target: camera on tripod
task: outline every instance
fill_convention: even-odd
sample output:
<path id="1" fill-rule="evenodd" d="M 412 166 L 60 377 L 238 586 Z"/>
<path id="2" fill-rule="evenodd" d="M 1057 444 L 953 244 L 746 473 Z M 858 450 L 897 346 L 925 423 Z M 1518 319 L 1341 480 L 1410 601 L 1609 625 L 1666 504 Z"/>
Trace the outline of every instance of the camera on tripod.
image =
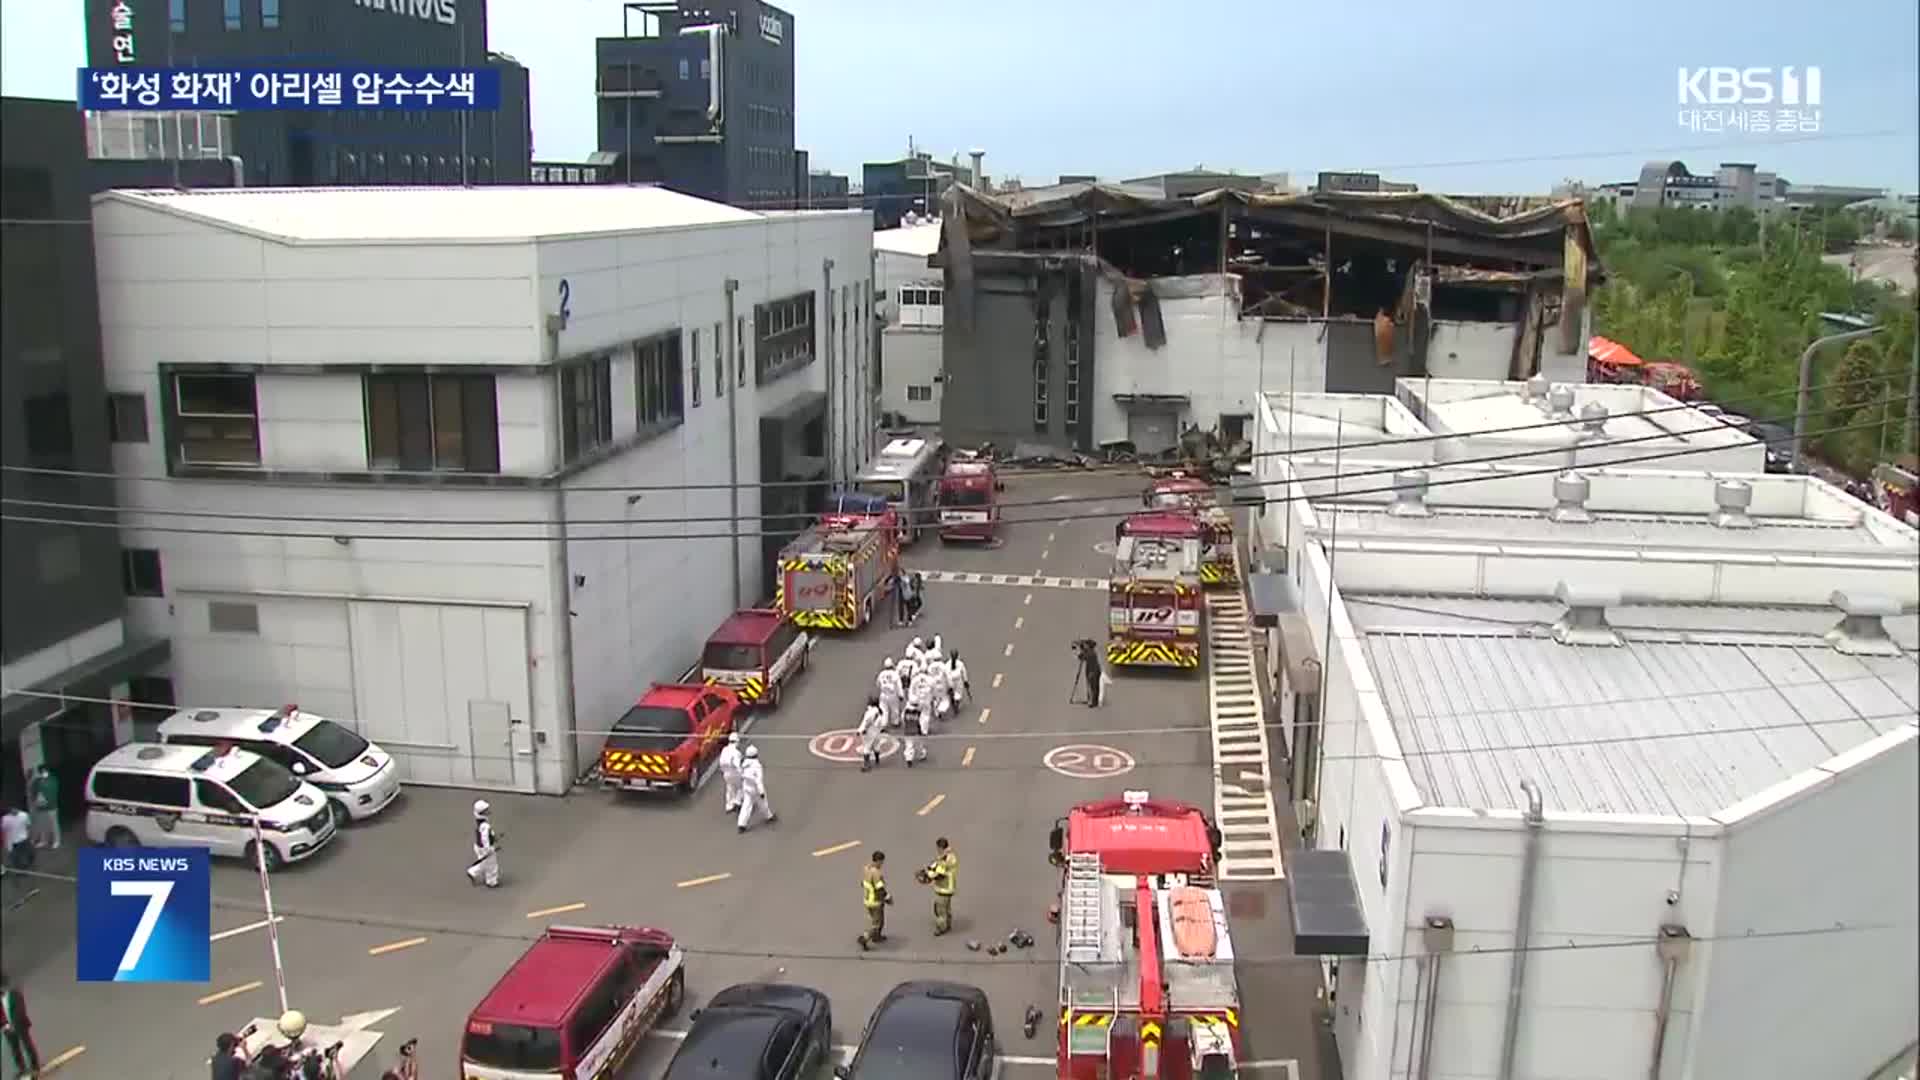
<path id="1" fill-rule="evenodd" d="M 1095 655 L 1098 647 L 1096 642 L 1092 639 L 1083 638 L 1072 641 L 1071 647 L 1078 658 L 1084 661 Z"/>

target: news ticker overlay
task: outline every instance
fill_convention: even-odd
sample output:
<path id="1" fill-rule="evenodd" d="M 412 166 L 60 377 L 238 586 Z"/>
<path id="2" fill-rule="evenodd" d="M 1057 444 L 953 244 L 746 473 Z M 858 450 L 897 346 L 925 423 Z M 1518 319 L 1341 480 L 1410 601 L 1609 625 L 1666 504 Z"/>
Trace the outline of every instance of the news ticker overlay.
<path id="1" fill-rule="evenodd" d="M 76 899 L 78 935 L 77 980 L 84 982 L 207 982 L 210 978 L 210 917 L 211 905 L 209 853 L 205 848 L 129 848 L 89 847 L 79 850 Z"/>
<path id="2" fill-rule="evenodd" d="M 500 71 L 487 68 L 298 68 L 188 69 L 119 67 L 78 69 L 78 108 L 93 111 L 226 111 L 301 110 L 324 111 L 374 109 L 457 111 L 497 111 L 501 103 Z"/>

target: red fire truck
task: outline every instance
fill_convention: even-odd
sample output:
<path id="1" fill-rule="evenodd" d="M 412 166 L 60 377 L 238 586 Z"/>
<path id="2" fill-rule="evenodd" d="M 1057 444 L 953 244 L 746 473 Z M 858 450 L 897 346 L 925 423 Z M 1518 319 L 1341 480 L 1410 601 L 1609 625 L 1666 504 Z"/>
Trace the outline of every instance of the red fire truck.
<path id="1" fill-rule="evenodd" d="M 1920 474 L 1920 462 L 1909 456 L 1898 462 L 1883 463 L 1875 468 L 1871 476 L 1876 502 L 1882 510 L 1909 526 L 1920 528 Z"/>
<path id="2" fill-rule="evenodd" d="M 1131 514 L 1116 529 L 1116 558 L 1109 586 L 1108 663 L 1118 666 L 1135 665 L 1197 669 L 1200 661 L 1202 526 L 1191 514 L 1157 511 Z"/>
<path id="3" fill-rule="evenodd" d="M 779 555 L 775 607 L 799 626 L 816 629 L 856 630 L 867 623 L 881 606 L 885 586 L 897 571 L 900 540 L 895 514 L 888 509 L 875 513 L 836 513 L 823 516 L 817 525 L 788 544 Z"/>
<path id="4" fill-rule="evenodd" d="M 1146 791 L 1128 791 L 1121 799 L 1077 805 L 1052 830 L 1050 860 L 1062 869 L 1061 892 L 1053 914 L 1060 945 L 1058 1080 L 1133 1077 L 1155 1080 L 1221 1080 L 1236 1076 L 1245 1051 L 1240 1035 L 1240 1006 L 1226 903 L 1214 880 L 1221 834 L 1200 810 L 1184 803 L 1152 799 Z"/>
<path id="5" fill-rule="evenodd" d="M 969 456 L 954 460 L 948 464 L 940 482 L 938 495 L 940 534 L 942 542 L 973 541 L 992 542 L 998 530 L 1001 517 L 997 496 L 1004 488 L 991 461 Z"/>
<path id="6" fill-rule="evenodd" d="M 1200 574 L 1203 585 L 1211 586 L 1238 585 L 1233 518 L 1229 510 L 1220 504 L 1217 489 L 1207 480 L 1176 471 L 1169 476 L 1153 482 L 1143 496 L 1143 504 L 1152 509 L 1193 514 L 1203 529 L 1203 547 Z"/>

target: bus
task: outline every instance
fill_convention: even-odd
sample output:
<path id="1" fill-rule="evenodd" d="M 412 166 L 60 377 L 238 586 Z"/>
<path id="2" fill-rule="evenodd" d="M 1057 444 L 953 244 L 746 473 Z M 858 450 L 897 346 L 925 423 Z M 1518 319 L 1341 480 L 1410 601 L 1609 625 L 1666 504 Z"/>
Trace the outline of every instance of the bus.
<path id="1" fill-rule="evenodd" d="M 943 440 L 934 436 L 903 435 L 892 437 L 874 458 L 855 477 L 854 492 L 885 499 L 897 516 L 901 543 L 910 545 L 924 533 L 938 530 L 940 524 L 937 502 L 939 483 L 945 467 L 947 451 Z"/>

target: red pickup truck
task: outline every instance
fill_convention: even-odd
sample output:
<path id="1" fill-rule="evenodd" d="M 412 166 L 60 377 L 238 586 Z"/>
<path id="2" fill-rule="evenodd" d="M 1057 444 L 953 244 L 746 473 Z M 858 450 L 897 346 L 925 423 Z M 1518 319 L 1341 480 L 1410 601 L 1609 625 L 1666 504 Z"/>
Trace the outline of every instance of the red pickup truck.
<path id="1" fill-rule="evenodd" d="M 690 795 L 703 770 L 717 756 L 740 713 L 741 705 L 737 692 L 725 686 L 677 683 L 653 685 L 615 724 L 602 749 L 600 763 L 602 788 L 632 791 L 668 790 Z"/>

